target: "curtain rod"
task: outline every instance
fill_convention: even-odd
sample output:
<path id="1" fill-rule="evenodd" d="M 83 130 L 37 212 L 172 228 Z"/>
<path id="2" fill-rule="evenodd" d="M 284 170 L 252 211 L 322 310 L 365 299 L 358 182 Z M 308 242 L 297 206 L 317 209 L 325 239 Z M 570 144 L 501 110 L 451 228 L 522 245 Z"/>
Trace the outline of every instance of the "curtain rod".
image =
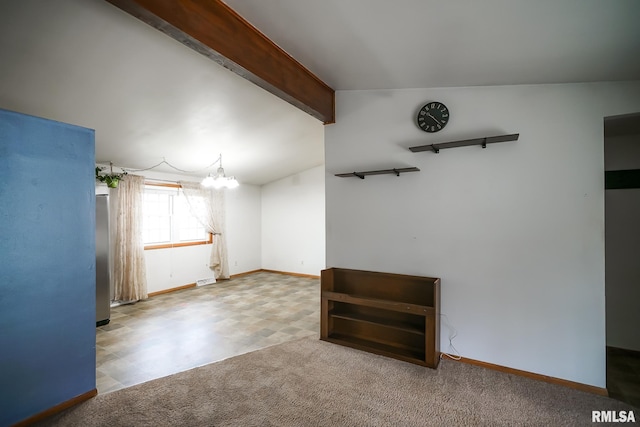
<path id="1" fill-rule="evenodd" d="M 145 179 L 145 185 L 170 187 L 181 188 L 183 187 L 178 183 L 179 182 L 174 181 L 159 179 L 153 179 L 151 180 Z"/>

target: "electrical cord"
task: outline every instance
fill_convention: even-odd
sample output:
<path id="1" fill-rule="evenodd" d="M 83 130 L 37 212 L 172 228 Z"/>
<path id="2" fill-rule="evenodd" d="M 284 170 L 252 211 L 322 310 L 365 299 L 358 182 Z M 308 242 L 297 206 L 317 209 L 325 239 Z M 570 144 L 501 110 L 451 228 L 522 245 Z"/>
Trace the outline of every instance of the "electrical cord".
<path id="1" fill-rule="evenodd" d="M 440 354 L 440 359 L 447 357 L 453 360 L 460 360 L 463 358 L 455 347 L 452 342 L 457 335 L 457 330 L 451 326 L 446 315 L 440 312 L 440 316 L 446 318 L 447 325 L 451 331 L 449 338 L 449 346 L 454 352 L 453 354 L 442 352 Z"/>
<path id="2" fill-rule="evenodd" d="M 216 164 L 221 161 L 221 156 L 215 161 L 209 165 L 204 168 L 197 170 L 184 170 L 177 167 L 171 164 L 164 159 L 159 163 L 148 168 L 142 169 L 126 169 L 121 167 L 122 170 L 128 172 L 138 172 L 147 171 L 155 168 L 163 164 L 165 164 L 171 168 L 177 171 L 188 174 L 198 173 L 205 172 L 210 169 Z"/>

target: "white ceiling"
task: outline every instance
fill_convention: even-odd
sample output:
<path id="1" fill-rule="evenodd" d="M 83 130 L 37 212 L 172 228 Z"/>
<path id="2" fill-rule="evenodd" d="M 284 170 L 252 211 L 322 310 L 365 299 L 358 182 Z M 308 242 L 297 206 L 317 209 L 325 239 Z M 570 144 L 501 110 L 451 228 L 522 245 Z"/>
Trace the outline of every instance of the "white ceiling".
<path id="1" fill-rule="evenodd" d="M 133 169 L 146 168 L 164 159 L 184 170 L 199 170 L 213 162 L 221 152 L 226 172 L 244 183 L 263 184 L 323 163 L 323 124 L 102 0 L 0 1 L 0 107 L 96 129 L 96 159 Z M 393 0 L 225 0 L 229 5 L 336 90 L 578 82 L 640 79 L 640 0 Z"/>
<path id="2" fill-rule="evenodd" d="M 418 88 L 462 86 L 579 82 L 640 79 L 640 1 L 633 0 L 370 0 L 223 0 L 231 7 L 277 44 L 336 90 Z"/>
<path id="3" fill-rule="evenodd" d="M 260 185 L 324 163 L 324 127 L 319 121 L 102 0 L 24 0 L 12 2 L 0 0 L 0 108 L 12 110 L 96 129 L 96 159 L 98 163 L 109 163 L 133 169 L 143 169 L 165 160 L 183 170 L 199 170 L 214 162 L 221 153 L 226 174 L 233 175 L 242 183 Z M 154 170 L 176 173 L 173 169 L 163 166 Z"/>

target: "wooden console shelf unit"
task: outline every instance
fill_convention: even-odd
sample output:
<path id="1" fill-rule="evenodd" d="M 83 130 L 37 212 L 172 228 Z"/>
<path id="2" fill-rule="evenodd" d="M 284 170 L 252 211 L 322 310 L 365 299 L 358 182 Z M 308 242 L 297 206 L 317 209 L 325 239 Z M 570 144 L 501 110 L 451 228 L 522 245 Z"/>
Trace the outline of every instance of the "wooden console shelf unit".
<path id="1" fill-rule="evenodd" d="M 331 268 L 321 271 L 321 339 L 327 341 L 421 365 L 436 368 L 440 358 L 439 344 L 440 286 L 440 279 L 436 278 L 336 268 Z"/>

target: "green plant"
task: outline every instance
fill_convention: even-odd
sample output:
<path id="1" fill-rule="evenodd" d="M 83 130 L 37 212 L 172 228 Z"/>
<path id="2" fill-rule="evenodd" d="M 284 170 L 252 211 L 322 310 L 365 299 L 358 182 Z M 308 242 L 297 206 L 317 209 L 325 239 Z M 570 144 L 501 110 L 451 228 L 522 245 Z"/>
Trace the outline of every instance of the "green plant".
<path id="1" fill-rule="evenodd" d="M 109 188 L 116 188 L 119 182 L 122 178 L 128 172 L 124 171 L 121 173 L 113 173 L 113 168 L 111 165 L 111 170 L 109 174 L 100 175 L 101 171 L 105 169 L 104 167 L 95 167 L 96 176 L 96 180 L 101 182 L 106 183 Z"/>

